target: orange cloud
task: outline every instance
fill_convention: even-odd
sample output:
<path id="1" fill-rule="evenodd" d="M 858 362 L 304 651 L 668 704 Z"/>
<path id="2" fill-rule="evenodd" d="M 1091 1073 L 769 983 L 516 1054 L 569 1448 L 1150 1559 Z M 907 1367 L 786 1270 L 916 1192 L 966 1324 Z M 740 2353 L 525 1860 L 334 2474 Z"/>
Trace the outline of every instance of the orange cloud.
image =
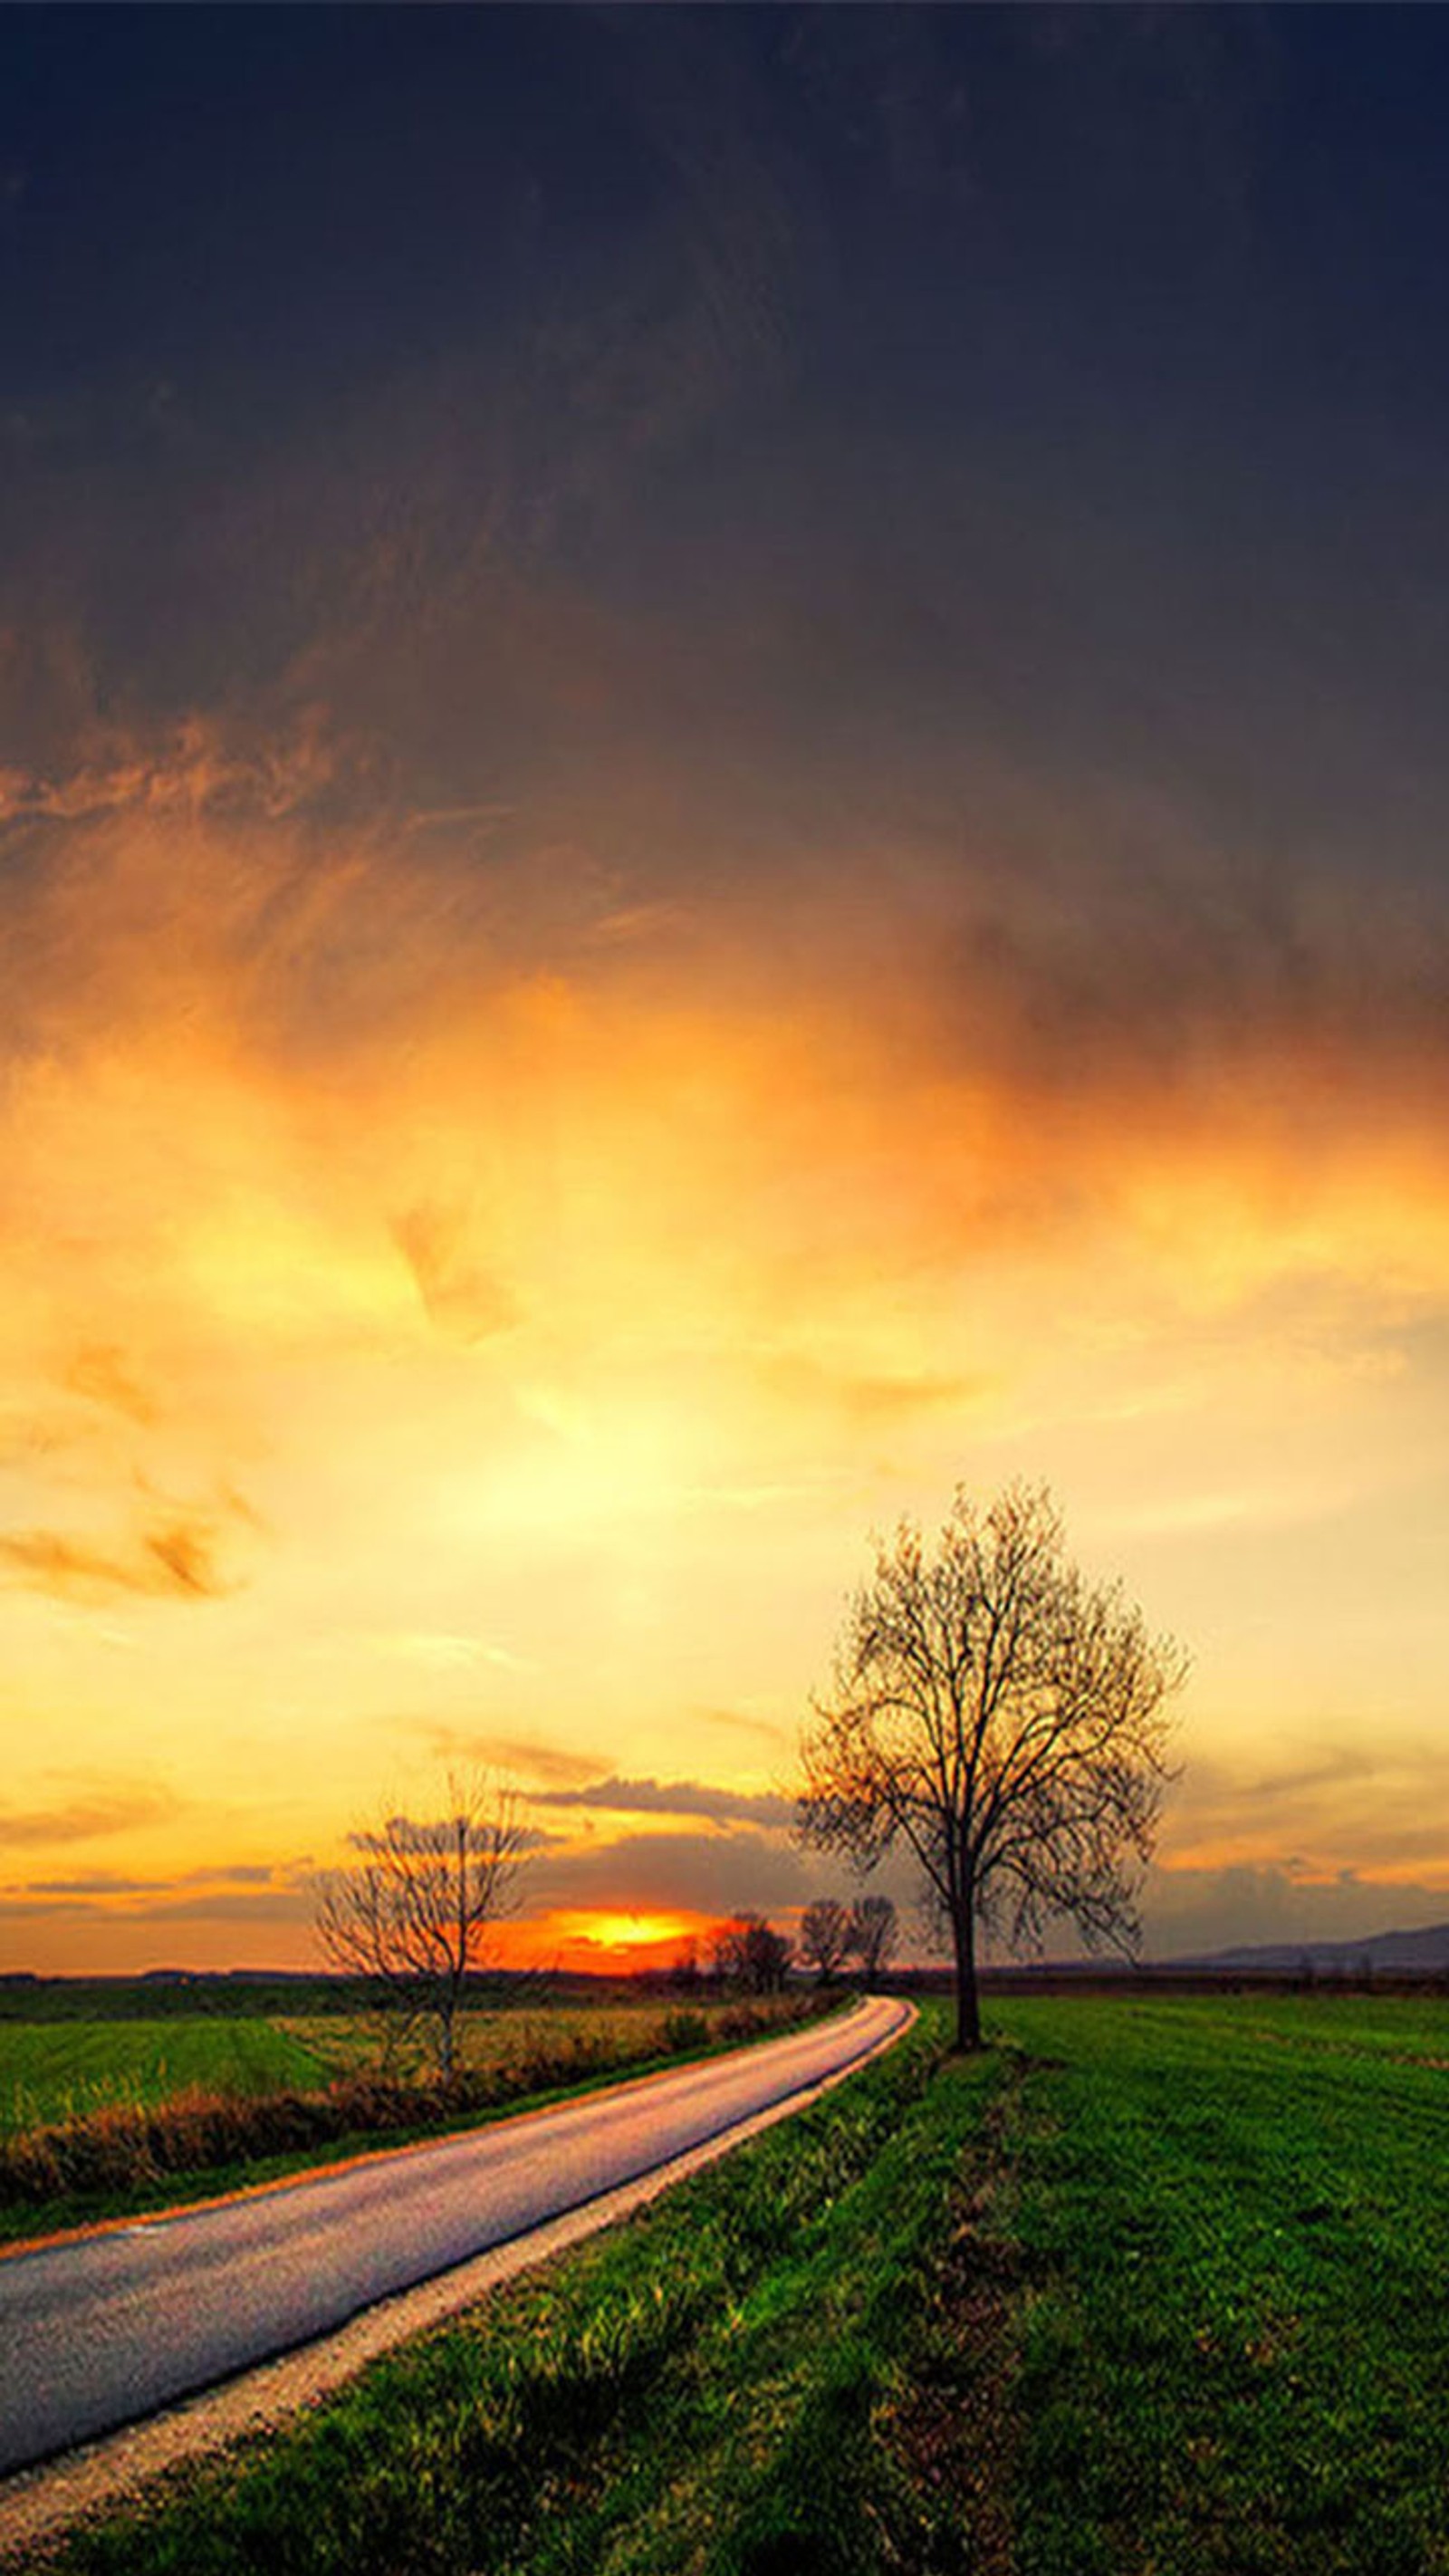
<path id="1" fill-rule="evenodd" d="M 94 1403 L 111 1408 L 139 1426 L 148 1426 L 156 1419 L 156 1407 L 150 1395 L 138 1382 L 123 1351 L 111 1343 L 88 1343 L 75 1351 L 62 1373 L 63 1385 Z"/>
<path id="2" fill-rule="evenodd" d="M 74 1843 L 136 1833 L 138 1829 L 172 1817 L 178 1802 L 165 1790 L 127 1785 L 111 1787 L 101 1783 L 78 1788 L 71 1794 L 27 1808 L 0 1804 L 0 1847 L 63 1847 Z"/>
<path id="3" fill-rule="evenodd" d="M 53 1532 L 36 1531 L 0 1534 L 0 1565 L 8 1569 L 12 1580 L 67 1599 L 88 1600 L 118 1592 L 201 1598 L 216 1597 L 223 1589 L 212 1560 L 211 1532 L 175 1522 L 144 1532 L 134 1553 L 121 1556 Z"/>

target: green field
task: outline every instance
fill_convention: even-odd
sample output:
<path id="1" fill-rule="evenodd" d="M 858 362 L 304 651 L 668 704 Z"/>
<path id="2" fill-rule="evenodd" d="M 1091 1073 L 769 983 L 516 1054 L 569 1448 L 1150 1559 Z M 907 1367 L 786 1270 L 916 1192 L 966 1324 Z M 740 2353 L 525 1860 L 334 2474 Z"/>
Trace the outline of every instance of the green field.
<path id="1" fill-rule="evenodd" d="M 900 2576 L 1449 2576 L 1449 2487 L 1441 2405 L 1449 2379 L 1449 2306 L 1442 2294 L 1443 2200 L 1449 2150 L 1449 2006 L 1352 1998 L 1098 1999 L 1080 1996 L 999 2005 L 984 2058 L 952 2059 L 937 2004 L 902 2048 L 617 2231 L 494 2298 L 465 2322 L 393 2358 L 288 2435 L 186 2477 L 166 2505 L 73 2541 L 65 2564 L 93 2576 L 332 2576 L 363 2567 L 395 2576 Z"/>
<path id="2" fill-rule="evenodd" d="M 296 2031 L 253 2017 L 169 2017 L 153 2020 L 99 2019 L 34 2023 L 0 2022 L 0 2136 L 14 2135 L 42 2123 L 76 2118 L 113 2104 L 154 2106 L 192 2087 L 243 2097 L 325 2082 L 324 2060 Z"/>
<path id="3" fill-rule="evenodd" d="M 1440 2399 L 1449 2381 L 1449 2310 L 1442 2293 L 1445 2187 L 1449 2166 L 1449 2006 L 1386 2001 L 1244 1997 L 1089 2010 L 1041 2004 L 1012 2018 L 1033 2056 L 1057 2060 L 1026 2079 L 1019 2232 L 1023 2260 L 1040 2289 L 1024 2315 L 1018 2402 L 1023 2427 L 1022 2564 L 1077 2576 L 1137 2567 L 1231 2576 L 1283 2569 L 1403 2576 L 1449 2567 L 1449 2486 Z"/>
<path id="4" fill-rule="evenodd" d="M 193 2088 L 246 2098 L 289 2088 L 310 2089 L 377 2063 L 384 2033 L 376 2016 L 333 2012 L 307 2015 L 169 2015 L 155 2019 L 103 2016 L 36 2021 L 0 2020 L 0 2139 L 43 2123 L 73 2119 L 114 2104 L 155 2106 Z M 712 2001 L 673 2010 L 655 2000 L 469 2010 L 458 2018 L 457 2059 L 460 2070 L 477 2075 L 520 2075 L 539 2060 L 576 2057 L 582 2067 L 619 2064 L 659 2051 L 664 2022 L 697 2021 L 700 2043 L 708 2044 L 725 2006 Z M 405 2078 L 425 2077 L 431 2064 L 426 2037 L 413 2036 L 390 2060 Z"/>

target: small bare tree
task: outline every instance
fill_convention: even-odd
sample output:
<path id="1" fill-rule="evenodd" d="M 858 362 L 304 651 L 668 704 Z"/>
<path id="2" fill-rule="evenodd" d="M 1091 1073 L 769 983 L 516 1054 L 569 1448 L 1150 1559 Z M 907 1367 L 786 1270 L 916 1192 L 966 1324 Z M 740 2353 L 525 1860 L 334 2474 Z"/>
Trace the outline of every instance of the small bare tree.
<path id="1" fill-rule="evenodd" d="M 1185 1658 L 1170 1639 L 1152 1637 L 1116 1586 L 1091 1586 L 1065 1556 L 1061 1516 L 1047 1491 L 1013 1486 L 982 1511 L 960 1490 L 933 1554 L 909 1521 L 877 1553 L 873 1577 L 854 1596 L 837 1654 L 834 1687 L 804 1730 L 796 1833 L 809 1846 L 842 1851 L 867 1871 L 901 1838 L 917 1860 L 929 1904 L 949 1931 L 956 1957 L 958 2046 L 980 2046 L 976 1925 L 1001 1923 L 1013 1941 L 1038 1940 L 1047 1917 L 1069 1918 L 1089 1944 L 1134 1945 L 1140 1933 L 1134 1898 L 1169 1772 L 1163 1703 L 1185 1677 Z"/>
<path id="2" fill-rule="evenodd" d="M 834 1898 L 822 1898 L 804 1907 L 800 1920 L 799 1947 L 804 1963 L 815 1967 L 821 1985 L 831 1983 L 849 1951 L 850 1913 L 844 1904 Z"/>
<path id="3" fill-rule="evenodd" d="M 455 2026 L 468 1978 L 484 1963 L 490 1927 L 510 1905 L 526 1842 L 513 1790 L 449 1774 L 447 1813 L 427 1822 L 396 1813 L 349 1836 L 358 1858 L 344 1868 L 321 1874 L 315 1884 L 315 1931 L 333 1968 L 364 1980 L 402 2025 L 432 2024 L 439 2075 L 448 2084 L 455 2072 Z"/>
<path id="4" fill-rule="evenodd" d="M 734 1916 L 717 1928 L 710 1946 L 715 1973 L 725 1982 L 757 1995 L 781 1990 L 792 1958 L 791 1944 L 762 1914 L 747 1911 Z"/>
<path id="5" fill-rule="evenodd" d="M 849 1954 L 858 1960 L 865 1984 L 871 1985 L 888 1962 L 895 1949 L 899 1929 L 897 1909 L 890 1897 L 873 1893 L 856 1900 L 850 1911 L 847 1948 Z"/>

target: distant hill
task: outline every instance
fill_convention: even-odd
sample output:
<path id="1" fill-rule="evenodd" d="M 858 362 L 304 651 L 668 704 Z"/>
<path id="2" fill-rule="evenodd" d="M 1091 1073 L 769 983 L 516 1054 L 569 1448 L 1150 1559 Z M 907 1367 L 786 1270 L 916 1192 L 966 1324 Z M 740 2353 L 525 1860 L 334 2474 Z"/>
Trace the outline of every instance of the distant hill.
<path id="1" fill-rule="evenodd" d="M 1377 1973 L 1412 1972 L 1419 1974 L 1449 1972 L 1449 1921 L 1415 1930 L 1393 1930 L 1349 1941 L 1293 1941 L 1222 1949 L 1165 1963 L 1185 1967 L 1289 1973 L 1308 1967 L 1317 1972 L 1359 1973 L 1367 1966 Z"/>

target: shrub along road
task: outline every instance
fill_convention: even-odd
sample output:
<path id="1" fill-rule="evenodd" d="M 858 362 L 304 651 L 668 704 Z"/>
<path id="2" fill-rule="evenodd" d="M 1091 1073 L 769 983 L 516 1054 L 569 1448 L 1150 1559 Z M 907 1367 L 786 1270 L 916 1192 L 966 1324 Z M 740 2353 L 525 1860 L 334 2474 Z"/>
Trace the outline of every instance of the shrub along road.
<path id="1" fill-rule="evenodd" d="M 0 2259 L 0 2469 L 10 2472 L 140 2417 L 273 2354 L 332 2331 L 360 2310 L 650 2171 L 857 2061 L 907 2022 L 908 2007 L 879 1998 L 803 2033 L 434 2144 L 377 2156 L 218 2205 L 108 2229 Z"/>

